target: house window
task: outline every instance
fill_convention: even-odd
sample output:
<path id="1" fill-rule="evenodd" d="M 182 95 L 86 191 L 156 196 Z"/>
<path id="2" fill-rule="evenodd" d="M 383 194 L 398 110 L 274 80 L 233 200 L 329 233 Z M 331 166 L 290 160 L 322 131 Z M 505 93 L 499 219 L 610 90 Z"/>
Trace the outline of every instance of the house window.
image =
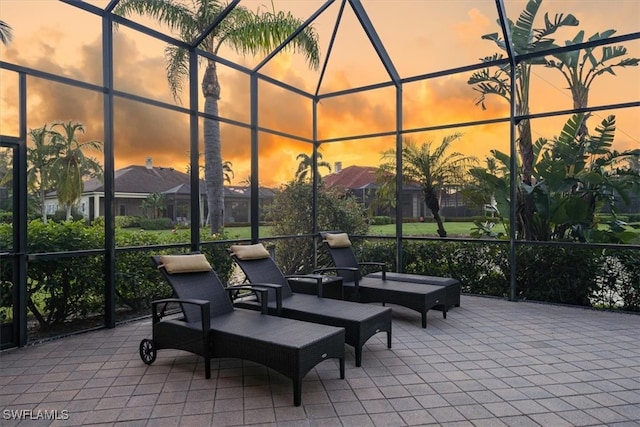
<path id="1" fill-rule="evenodd" d="M 120 205 L 119 208 L 119 215 L 121 216 L 125 216 L 126 214 L 125 205 Z"/>

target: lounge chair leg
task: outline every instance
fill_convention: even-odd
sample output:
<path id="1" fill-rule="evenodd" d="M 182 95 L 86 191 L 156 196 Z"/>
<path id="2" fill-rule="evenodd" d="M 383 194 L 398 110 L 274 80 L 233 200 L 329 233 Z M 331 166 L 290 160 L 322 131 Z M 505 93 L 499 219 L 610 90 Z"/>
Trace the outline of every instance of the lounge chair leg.
<path id="1" fill-rule="evenodd" d="M 343 357 L 339 358 L 340 374 L 340 379 L 344 379 L 345 377 L 345 359 L 346 358 Z"/>
<path id="2" fill-rule="evenodd" d="M 447 315 L 447 307 L 445 304 L 443 307 L 443 318 L 446 319 Z"/>
<path id="3" fill-rule="evenodd" d="M 422 328 L 426 328 L 427 326 L 427 315 L 426 311 L 422 313 Z"/>
<path id="4" fill-rule="evenodd" d="M 387 331 L 387 346 L 389 349 L 392 348 L 392 344 L 391 331 Z"/>
<path id="5" fill-rule="evenodd" d="M 205 358 L 205 377 L 206 379 L 210 379 L 211 377 L 211 362 L 210 358 L 206 357 Z"/>
<path id="6" fill-rule="evenodd" d="M 301 393 L 302 381 L 303 380 L 299 379 L 293 381 L 294 402 L 295 407 L 296 406 L 300 406 L 301 404 Z"/>
<path id="7" fill-rule="evenodd" d="M 362 347 L 356 347 L 355 349 L 356 367 L 360 367 L 361 366 L 362 352 Z"/>

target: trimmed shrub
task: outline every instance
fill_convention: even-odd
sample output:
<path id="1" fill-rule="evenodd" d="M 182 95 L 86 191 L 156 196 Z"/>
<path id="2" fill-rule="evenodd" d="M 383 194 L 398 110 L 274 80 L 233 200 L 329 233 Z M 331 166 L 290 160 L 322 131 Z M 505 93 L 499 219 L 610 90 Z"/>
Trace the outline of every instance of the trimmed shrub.
<path id="1" fill-rule="evenodd" d="M 145 230 L 163 230 L 172 228 L 171 219 L 169 218 L 157 218 L 153 219 L 141 218 L 139 221 L 140 227 Z"/>

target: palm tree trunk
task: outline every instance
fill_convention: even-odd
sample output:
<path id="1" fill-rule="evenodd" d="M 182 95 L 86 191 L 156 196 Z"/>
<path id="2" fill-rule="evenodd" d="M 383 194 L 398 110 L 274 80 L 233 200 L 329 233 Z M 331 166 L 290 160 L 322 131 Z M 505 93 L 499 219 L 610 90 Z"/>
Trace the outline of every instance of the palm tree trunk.
<path id="1" fill-rule="evenodd" d="M 589 88 L 584 86 L 583 82 L 576 82 L 571 88 L 572 95 L 573 101 L 573 108 L 577 109 L 584 108 L 588 107 L 588 102 Z M 584 119 L 580 125 L 580 128 L 577 137 L 580 139 L 586 137 L 588 134 L 588 129 L 586 123 L 588 116 L 586 114 Z"/>
<path id="2" fill-rule="evenodd" d="M 47 225 L 47 216 L 45 202 L 45 191 L 43 187 L 40 192 L 41 211 L 43 223 Z"/>
<path id="3" fill-rule="evenodd" d="M 518 145 L 518 149 L 522 164 L 522 182 L 528 185 L 532 185 L 532 179 L 534 158 L 531 127 L 530 121 L 526 119 L 521 121 L 518 125 L 519 134 Z M 532 231 L 531 222 L 533 218 L 534 206 L 534 202 L 531 196 L 522 191 L 518 191 L 518 210 L 522 211 L 520 224 L 518 224 L 519 234 L 529 240 L 539 240 L 534 238 Z"/>
<path id="4" fill-rule="evenodd" d="M 437 232 L 440 237 L 447 237 L 447 233 L 444 227 L 442 219 L 439 213 L 439 203 L 438 199 L 434 193 L 432 189 L 425 189 L 424 192 L 426 205 L 430 210 L 438 226 Z"/>
<path id="5" fill-rule="evenodd" d="M 221 151 L 221 145 L 220 122 L 216 120 L 204 118 L 204 146 L 205 168 L 205 183 L 210 221 L 210 229 L 212 234 L 218 233 L 224 225 L 224 181 Z M 205 113 L 214 116 L 218 116 L 218 101 L 220 98 L 220 88 L 215 63 L 210 61 L 205 72 L 202 83 L 202 88 L 205 99 Z"/>

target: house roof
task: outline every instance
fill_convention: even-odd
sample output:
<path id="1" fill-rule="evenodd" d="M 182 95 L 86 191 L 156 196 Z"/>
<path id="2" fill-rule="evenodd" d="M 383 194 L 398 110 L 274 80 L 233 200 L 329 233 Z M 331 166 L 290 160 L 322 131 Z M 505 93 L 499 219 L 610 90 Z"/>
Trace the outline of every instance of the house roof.
<path id="1" fill-rule="evenodd" d="M 346 167 L 337 172 L 328 175 L 323 177 L 323 183 L 330 188 L 335 187 L 352 190 L 360 189 L 377 188 L 376 182 L 376 167 L 366 166 L 354 166 L 356 165 Z"/>
<path id="2" fill-rule="evenodd" d="M 343 190 L 376 190 L 379 186 L 376 182 L 378 168 L 369 166 L 357 166 L 349 166 L 336 172 L 323 177 L 323 182 L 326 187 L 331 188 L 339 188 Z M 405 183 L 403 187 L 405 191 L 421 191 L 421 187 L 419 183 L 412 182 Z"/>
<path id="3" fill-rule="evenodd" d="M 114 172 L 114 187 L 118 192 L 133 193 L 152 193 L 173 192 L 178 191 L 179 187 L 190 184 L 190 177 L 188 174 L 181 172 L 169 167 L 149 167 L 138 165 L 131 165 Z M 97 179 L 91 179 L 84 182 L 84 192 L 104 192 L 104 183 Z"/>
<path id="4" fill-rule="evenodd" d="M 116 191 L 122 193 L 138 193 L 142 194 L 159 193 L 174 195 L 187 195 L 191 193 L 190 175 L 168 167 L 150 167 L 138 165 L 131 165 L 114 172 L 114 186 Z M 249 187 L 237 186 L 224 186 L 225 197 L 232 198 L 250 198 L 251 192 Z M 104 192 L 104 183 L 97 179 L 91 179 L 84 182 L 84 193 Z M 259 192 L 260 197 L 274 197 L 274 191 L 268 188 L 260 187 Z M 203 195 L 205 191 L 204 181 L 200 180 L 200 190 Z"/>

